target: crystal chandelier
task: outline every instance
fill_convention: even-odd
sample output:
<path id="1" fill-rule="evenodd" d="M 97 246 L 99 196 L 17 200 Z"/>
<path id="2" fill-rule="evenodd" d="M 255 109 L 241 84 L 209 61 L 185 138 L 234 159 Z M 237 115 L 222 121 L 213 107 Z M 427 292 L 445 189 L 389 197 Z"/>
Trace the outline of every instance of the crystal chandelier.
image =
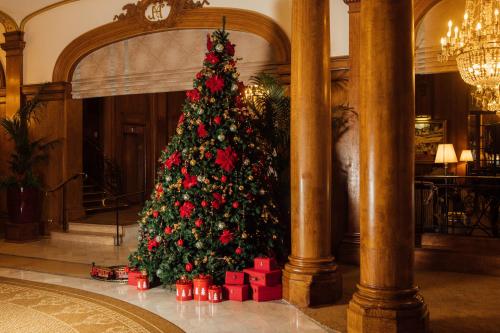
<path id="1" fill-rule="evenodd" d="M 466 83 L 475 87 L 472 96 L 476 105 L 484 110 L 500 112 L 500 41 L 499 28 L 500 0 L 466 0 L 465 12 L 461 28 L 454 26 L 452 21 L 448 21 L 448 31 L 446 37 L 441 38 L 441 44 L 442 50 L 438 60 L 444 62 L 450 57 L 456 57 L 457 65 L 462 78 Z"/>

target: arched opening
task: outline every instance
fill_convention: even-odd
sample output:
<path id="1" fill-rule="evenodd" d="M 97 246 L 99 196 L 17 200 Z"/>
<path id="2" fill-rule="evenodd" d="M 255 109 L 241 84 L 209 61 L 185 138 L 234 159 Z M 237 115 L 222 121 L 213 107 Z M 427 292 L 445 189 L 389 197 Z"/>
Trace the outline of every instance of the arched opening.
<path id="1" fill-rule="evenodd" d="M 148 193 L 153 186 L 157 161 L 163 148 L 173 134 L 184 101 L 185 91 L 191 88 L 193 79 L 203 62 L 207 33 L 221 25 L 221 17 L 226 15 L 226 28 L 231 34 L 231 40 L 236 46 L 236 56 L 243 59 L 237 64 L 243 82 L 260 71 L 277 72 L 280 66 L 288 64 L 290 45 L 289 40 L 279 26 L 267 17 L 253 12 L 222 8 L 204 8 L 184 12 L 173 26 L 161 28 L 155 27 L 145 31 L 139 22 L 132 23 L 119 20 L 86 33 L 67 46 L 59 57 L 54 70 L 54 81 L 65 81 L 71 83 L 71 98 L 82 105 L 82 159 L 83 171 L 91 175 L 93 183 L 84 185 L 84 206 L 88 213 L 101 210 L 103 196 L 111 192 L 124 193 L 141 192 Z M 140 202 L 142 197 L 138 196 L 132 202 Z"/>

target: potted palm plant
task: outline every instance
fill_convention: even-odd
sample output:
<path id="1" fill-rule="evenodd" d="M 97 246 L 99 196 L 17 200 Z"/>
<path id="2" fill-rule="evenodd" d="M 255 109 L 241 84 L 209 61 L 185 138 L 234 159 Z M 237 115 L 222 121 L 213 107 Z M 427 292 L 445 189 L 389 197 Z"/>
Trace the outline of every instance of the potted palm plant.
<path id="1" fill-rule="evenodd" d="M 0 125 L 6 132 L 13 149 L 9 162 L 11 176 L 1 181 L 0 185 L 7 190 L 7 204 L 9 219 L 5 229 L 5 239 L 12 241 L 26 241 L 38 239 L 42 197 L 40 179 L 36 174 L 34 168 L 48 157 L 47 151 L 55 142 L 48 142 L 43 138 L 33 139 L 30 133 L 30 127 L 39 120 L 37 114 L 44 104 L 40 100 L 38 95 L 31 100 L 26 102 L 13 116 L 0 119 Z"/>

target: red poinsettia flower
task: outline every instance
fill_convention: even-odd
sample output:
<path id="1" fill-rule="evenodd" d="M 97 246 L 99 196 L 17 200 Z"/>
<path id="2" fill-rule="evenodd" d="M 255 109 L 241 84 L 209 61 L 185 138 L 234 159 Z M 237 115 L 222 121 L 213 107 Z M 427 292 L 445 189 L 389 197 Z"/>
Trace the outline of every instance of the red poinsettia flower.
<path id="1" fill-rule="evenodd" d="M 199 90 L 197 89 L 193 89 L 186 92 L 186 96 L 188 97 L 191 102 L 197 102 L 199 101 L 201 96 Z"/>
<path id="2" fill-rule="evenodd" d="M 219 165 L 222 169 L 229 173 L 232 172 L 235 167 L 235 163 L 236 163 L 238 157 L 236 153 L 229 145 L 225 150 L 218 149 L 217 152 L 217 157 L 215 163 Z"/>
<path id="3" fill-rule="evenodd" d="M 211 92 L 213 94 L 220 91 L 224 88 L 224 79 L 221 77 L 217 75 L 215 75 L 208 79 L 205 84 L 206 84 L 207 87 Z"/>
<path id="4" fill-rule="evenodd" d="M 220 116 L 216 116 L 214 119 L 214 123 L 216 123 L 218 125 L 222 124 L 221 123 L 221 118 Z"/>
<path id="5" fill-rule="evenodd" d="M 210 152 L 206 152 L 205 154 L 205 158 L 210 159 L 212 158 L 212 153 Z"/>
<path id="6" fill-rule="evenodd" d="M 178 122 L 178 126 L 184 122 L 185 117 L 183 113 L 182 113 L 179 118 Z"/>
<path id="7" fill-rule="evenodd" d="M 202 123 L 198 125 L 197 131 L 198 137 L 203 138 L 207 137 L 208 135 L 208 133 L 206 129 L 204 124 Z"/>
<path id="8" fill-rule="evenodd" d="M 150 251 L 154 250 L 152 249 L 156 247 L 160 244 L 155 240 L 149 240 L 148 243 L 148 250 Z"/>
<path id="9" fill-rule="evenodd" d="M 188 174 L 187 173 L 184 177 L 183 184 L 184 189 L 189 189 L 197 185 L 197 176 L 192 176 Z"/>
<path id="10" fill-rule="evenodd" d="M 235 52 L 235 45 L 233 44 L 230 43 L 232 42 L 227 41 L 225 47 L 225 49 L 228 55 L 233 56 L 234 56 Z"/>
<path id="11" fill-rule="evenodd" d="M 167 226 L 164 230 L 165 234 L 169 235 L 172 234 L 172 230 L 173 231 L 171 227 L 169 226 Z"/>
<path id="12" fill-rule="evenodd" d="M 180 208 L 180 216 L 183 218 L 190 218 L 195 208 L 194 204 L 193 204 L 190 202 L 185 202 Z"/>
<path id="13" fill-rule="evenodd" d="M 211 195 L 213 196 L 215 200 L 219 201 L 219 202 L 224 204 L 226 201 L 224 197 L 219 193 L 216 192 Z"/>
<path id="14" fill-rule="evenodd" d="M 207 34 L 207 50 L 210 51 L 212 50 L 213 46 L 213 45 L 210 34 Z"/>
<path id="15" fill-rule="evenodd" d="M 165 166 L 170 170 L 174 165 L 176 166 L 180 165 L 181 159 L 180 160 L 181 155 L 180 152 L 176 151 L 168 157 L 168 158 L 165 162 Z"/>
<path id="16" fill-rule="evenodd" d="M 224 230 L 219 239 L 222 244 L 225 245 L 229 243 L 233 240 L 233 234 L 228 230 Z"/>
<path id="17" fill-rule="evenodd" d="M 212 52 L 206 55 L 205 60 L 207 62 L 214 65 L 215 63 L 216 65 L 219 61 L 219 58 Z"/>
<path id="18" fill-rule="evenodd" d="M 212 208 L 217 209 L 221 208 L 220 207 L 220 202 L 216 200 L 213 200 L 211 203 Z"/>

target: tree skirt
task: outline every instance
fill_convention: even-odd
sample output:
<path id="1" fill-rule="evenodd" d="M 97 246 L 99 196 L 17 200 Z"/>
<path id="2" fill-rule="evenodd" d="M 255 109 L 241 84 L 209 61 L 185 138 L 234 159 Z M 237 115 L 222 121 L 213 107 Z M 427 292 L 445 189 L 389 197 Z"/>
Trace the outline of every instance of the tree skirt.
<path id="1" fill-rule="evenodd" d="M 137 333 L 164 332 L 171 333 L 183 332 L 179 327 L 152 313 L 130 304 L 108 297 L 76 289 L 28 281 L 0 277 L 0 332 L 32 333 L 53 333 L 72 332 L 93 333 L 97 332 L 122 333 Z"/>

